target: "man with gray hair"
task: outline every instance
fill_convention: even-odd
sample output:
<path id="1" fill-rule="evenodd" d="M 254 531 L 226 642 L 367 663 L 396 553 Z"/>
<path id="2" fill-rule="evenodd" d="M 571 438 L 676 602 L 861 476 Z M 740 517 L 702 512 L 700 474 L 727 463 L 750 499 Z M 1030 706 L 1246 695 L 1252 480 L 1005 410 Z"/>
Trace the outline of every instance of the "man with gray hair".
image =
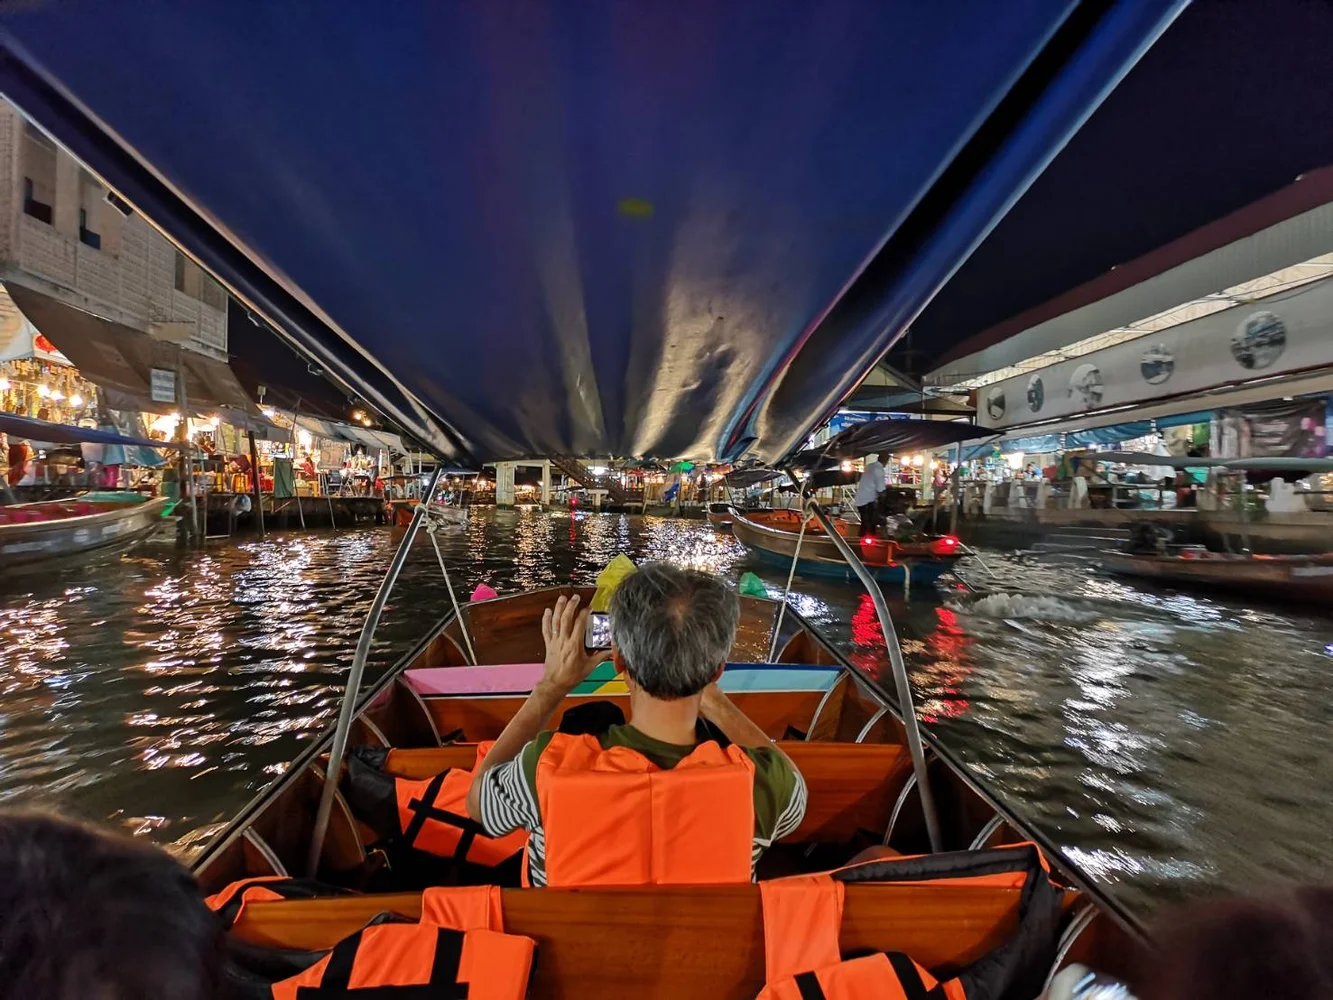
<path id="1" fill-rule="evenodd" d="M 525 875 L 530 885 L 659 884 L 748 880 L 764 848 L 799 827 L 806 805 L 806 787 L 794 764 L 716 686 L 739 625 L 739 601 L 734 591 L 716 576 L 652 562 L 627 578 L 615 592 L 610 603 L 612 659 L 628 685 L 631 723 L 613 726 L 593 737 L 543 732 L 568 694 L 607 656 L 604 650 L 588 655 L 583 643 L 588 612 L 578 613 L 579 597 L 561 598 L 542 618 L 547 657 L 543 677 L 477 769 L 467 800 L 468 813 L 493 838 L 524 828 L 530 832 Z M 712 724 L 714 734 L 701 734 L 700 718 Z"/>

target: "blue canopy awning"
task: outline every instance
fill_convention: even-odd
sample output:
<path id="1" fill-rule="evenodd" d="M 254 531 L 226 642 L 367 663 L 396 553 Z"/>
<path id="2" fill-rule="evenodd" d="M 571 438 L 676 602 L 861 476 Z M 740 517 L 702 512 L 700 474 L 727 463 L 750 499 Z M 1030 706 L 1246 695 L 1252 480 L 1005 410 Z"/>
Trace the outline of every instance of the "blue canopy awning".
<path id="1" fill-rule="evenodd" d="M 11 437 L 44 443 L 59 444 L 97 443 L 102 444 L 145 447 L 156 449 L 166 448 L 177 449 L 189 446 L 174 442 L 159 441 L 124 435 L 111 431 L 48 422 L 0 412 L 0 431 Z"/>
<path id="2" fill-rule="evenodd" d="M 556 454 L 775 461 L 791 453 L 828 417 L 1183 6 L 1183 0 L 886 2 L 838 0 L 807 4 L 728 0 L 437 3 L 328 0 L 315 4 L 197 0 L 188 4 L 53 0 L 5 8 L 0 90 L 211 270 L 316 364 L 354 388 L 378 411 L 438 453 L 487 460 Z"/>

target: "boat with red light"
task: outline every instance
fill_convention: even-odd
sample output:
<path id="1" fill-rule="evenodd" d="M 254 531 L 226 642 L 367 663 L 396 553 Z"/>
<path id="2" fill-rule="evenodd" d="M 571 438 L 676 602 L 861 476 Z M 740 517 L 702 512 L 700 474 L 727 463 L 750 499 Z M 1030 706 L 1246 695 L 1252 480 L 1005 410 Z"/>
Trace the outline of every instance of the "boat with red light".
<path id="1" fill-rule="evenodd" d="M 852 579 L 853 571 L 836 544 L 814 519 L 807 520 L 802 536 L 802 513 L 790 510 L 738 511 L 733 512 L 732 530 L 735 537 L 763 559 L 787 567 L 796 555 L 796 573 Z M 878 582 L 908 586 L 914 583 L 931 582 L 951 570 L 964 553 L 958 537 L 947 535 L 907 541 L 868 536 L 857 541 L 858 556 Z M 843 539 L 855 540 L 860 527 L 855 522 L 839 519 L 832 522 Z"/>

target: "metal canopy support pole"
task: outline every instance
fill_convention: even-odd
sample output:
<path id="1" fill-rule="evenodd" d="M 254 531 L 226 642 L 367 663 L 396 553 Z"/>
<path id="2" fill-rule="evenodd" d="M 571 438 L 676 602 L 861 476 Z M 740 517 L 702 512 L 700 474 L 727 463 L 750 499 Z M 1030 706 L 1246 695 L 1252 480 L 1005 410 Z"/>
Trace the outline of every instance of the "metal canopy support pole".
<path id="1" fill-rule="evenodd" d="M 783 593 L 772 635 L 767 662 L 774 663 L 777 653 L 777 648 L 789 595 L 798 561 L 801 548 L 809 519 L 803 517 L 786 584 Z"/>
<path id="2" fill-rule="evenodd" d="M 446 584 L 447 590 L 466 649 L 469 661 L 473 666 L 477 665 L 475 653 L 467 626 L 453 588 L 448 570 L 437 540 L 436 533 L 441 523 L 427 515 L 430 520 L 427 530 Z"/>
<path id="3" fill-rule="evenodd" d="M 297 422 L 299 415 L 300 398 L 298 397 L 293 417 L 290 445 L 292 454 L 293 474 L 293 486 L 295 482 L 295 471 L 297 467 L 296 459 L 297 447 Z M 296 499 L 300 524 L 302 529 L 306 528 L 304 516 L 302 499 L 298 493 Z"/>
<path id="4" fill-rule="evenodd" d="M 956 459 L 952 485 L 953 504 L 951 509 L 949 534 L 956 536 L 959 516 L 959 510 L 961 503 L 961 490 L 963 451 L 962 442 L 958 442 L 956 448 Z"/>
<path id="5" fill-rule="evenodd" d="M 939 852 L 942 848 L 940 829 L 928 776 L 923 745 L 904 658 L 883 593 L 858 556 L 837 531 L 826 513 L 815 500 L 806 500 L 807 506 L 859 579 L 874 604 L 888 650 L 899 701 L 899 709 L 904 726 L 932 852 Z"/>
<path id="6" fill-rule="evenodd" d="M 1242 554 L 1249 556 L 1252 551 L 1249 533 L 1249 517 L 1246 493 L 1247 477 L 1244 472 L 1236 473 L 1238 488 L 1239 512 L 1241 530 Z"/>
<path id="7" fill-rule="evenodd" d="M 256 518 L 261 539 L 266 535 L 262 502 L 261 476 L 254 430 L 250 429 L 248 433 L 251 462 L 251 475 Z"/>
<path id="8" fill-rule="evenodd" d="M 425 503 L 418 507 L 394 556 L 369 610 L 356 646 L 336 724 L 330 755 L 314 825 L 307 863 L 307 875 L 312 878 L 316 875 L 329 822 L 363 675 L 370 651 L 373 638 L 389 596 L 402 570 L 425 515 Z M 432 498 L 443 467 L 441 462 L 436 468 L 429 485 L 427 501 Z"/>
<path id="9" fill-rule="evenodd" d="M 328 473 L 319 473 L 320 482 L 325 494 L 330 514 L 330 521 L 331 529 L 336 530 L 336 521 L 331 486 Z"/>
<path id="10" fill-rule="evenodd" d="M 180 409 L 180 421 L 178 425 L 178 440 L 187 447 L 182 448 L 178 469 L 182 501 L 188 491 L 190 506 L 190 545 L 201 545 L 202 541 L 193 478 L 193 461 L 188 429 L 189 415 L 187 391 L 183 355 L 178 348 L 177 361 L 178 397 Z"/>

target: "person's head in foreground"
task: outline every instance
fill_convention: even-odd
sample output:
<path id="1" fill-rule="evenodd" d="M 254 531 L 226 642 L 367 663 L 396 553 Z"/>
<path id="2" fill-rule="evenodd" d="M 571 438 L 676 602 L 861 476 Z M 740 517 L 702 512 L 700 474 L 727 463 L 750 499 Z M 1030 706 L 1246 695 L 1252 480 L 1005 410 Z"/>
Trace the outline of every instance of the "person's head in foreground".
<path id="1" fill-rule="evenodd" d="M 1333 998 L 1333 886 L 1306 886 L 1268 897 L 1224 899 L 1194 904 L 1162 917 L 1155 938 L 1156 949 L 1132 984 L 1137 1000 L 1255 1000 L 1266 997 Z"/>
<path id="2" fill-rule="evenodd" d="M 206 908 L 196 883 L 187 870 L 160 848 L 47 814 L 28 812 L 0 812 L 0 996 L 4 1000 L 212 1000 L 218 995 L 225 936 L 219 919 Z"/>
<path id="3" fill-rule="evenodd" d="M 641 694 L 657 700 L 670 701 L 696 697 L 719 676 L 735 638 L 739 619 L 739 602 L 735 593 L 716 576 L 663 563 L 648 563 L 623 581 L 613 595 L 609 606 L 614 663 L 625 676 L 632 694 Z"/>

